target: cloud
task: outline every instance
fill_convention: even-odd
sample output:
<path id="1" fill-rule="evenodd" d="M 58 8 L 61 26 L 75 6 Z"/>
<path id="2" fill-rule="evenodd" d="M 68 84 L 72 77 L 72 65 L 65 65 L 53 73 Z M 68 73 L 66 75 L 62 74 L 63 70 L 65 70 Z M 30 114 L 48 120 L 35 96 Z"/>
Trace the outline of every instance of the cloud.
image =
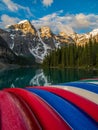
<path id="1" fill-rule="evenodd" d="M 5 27 L 10 24 L 10 25 L 13 24 L 14 24 L 20 21 L 20 19 L 16 17 L 11 17 L 5 14 L 4 13 L 1 17 L 0 27 L 2 28 Z"/>
<path id="2" fill-rule="evenodd" d="M 9 10 L 13 11 L 17 11 L 19 9 L 19 5 L 15 3 L 10 0 L 3 0 L 3 1 L 8 8 Z"/>
<path id="3" fill-rule="evenodd" d="M 49 26 L 55 34 L 56 33 L 63 31 L 66 33 L 71 33 L 75 31 L 76 32 L 80 32 L 84 30 L 88 30 L 96 28 L 98 28 L 98 15 L 92 14 L 90 14 L 86 15 L 82 13 L 74 15 L 75 14 L 67 14 L 63 16 L 61 15 L 63 11 L 63 10 L 60 11 L 50 14 L 38 19 L 39 20 L 33 20 L 32 22 L 33 26 L 34 24 L 36 28 L 40 28 L 42 26 Z"/>
<path id="4" fill-rule="evenodd" d="M 0 3 L 0 12 L 3 11 L 7 10 L 7 8 L 1 1 Z"/>
<path id="5" fill-rule="evenodd" d="M 25 7 L 13 2 L 12 0 L 3 0 L 2 2 L 5 4 L 10 11 L 15 12 L 21 9 L 25 11 L 26 11 L 26 14 L 27 12 L 29 16 L 32 16 L 32 14 L 29 8 L 27 7 Z"/>
<path id="6" fill-rule="evenodd" d="M 70 22 L 70 26 L 74 29 L 76 30 L 85 29 L 89 29 L 87 30 L 91 29 L 98 28 L 97 19 L 98 21 L 98 15 L 92 14 L 84 15 L 86 14 L 79 13 L 81 14 L 74 15 L 72 18 L 73 22 Z"/>
<path id="7" fill-rule="evenodd" d="M 90 21 L 88 20 L 86 15 L 82 14 L 78 14 L 75 16 L 75 20 L 74 20 L 76 24 L 77 22 L 77 27 L 80 28 L 84 28 L 89 26 L 90 25 Z M 75 25 L 74 24 L 74 26 L 75 26 Z"/>
<path id="8" fill-rule="evenodd" d="M 50 7 L 53 2 L 53 0 L 42 0 L 43 5 L 47 7 L 48 7 L 49 5 Z"/>

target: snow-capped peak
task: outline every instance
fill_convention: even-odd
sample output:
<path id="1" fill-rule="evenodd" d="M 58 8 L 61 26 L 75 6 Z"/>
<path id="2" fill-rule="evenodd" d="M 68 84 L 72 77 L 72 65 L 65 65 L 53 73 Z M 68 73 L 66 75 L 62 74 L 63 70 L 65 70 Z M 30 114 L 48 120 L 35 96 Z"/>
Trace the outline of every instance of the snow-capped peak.
<path id="1" fill-rule="evenodd" d="M 21 21 L 17 24 L 22 24 L 26 22 L 30 22 L 27 20 L 23 20 Z M 5 25 L 7 26 L 4 28 L 9 28 L 13 25 Z M 14 25 L 16 24 L 12 24 Z"/>
<path id="2" fill-rule="evenodd" d="M 6 25 L 5 28 L 6 29 L 10 28 L 11 25 Z"/>
<path id="3" fill-rule="evenodd" d="M 21 21 L 17 24 L 22 24 L 29 21 L 27 20 L 23 20 Z"/>
<path id="4" fill-rule="evenodd" d="M 95 29 L 91 31 L 90 34 L 90 35 L 94 36 L 98 34 L 98 29 Z"/>

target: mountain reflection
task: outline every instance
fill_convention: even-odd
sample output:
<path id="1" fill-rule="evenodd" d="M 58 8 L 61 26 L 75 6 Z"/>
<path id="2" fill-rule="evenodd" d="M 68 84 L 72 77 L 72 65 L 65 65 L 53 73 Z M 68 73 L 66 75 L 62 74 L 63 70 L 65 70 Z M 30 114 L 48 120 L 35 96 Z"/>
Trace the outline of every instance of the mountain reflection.
<path id="1" fill-rule="evenodd" d="M 46 77 L 43 71 L 43 69 L 39 69 L 36 71 L 36 75 L 32 78 L 30 82 L 30 86 L 34 86 L 32 85 L 37 86 L 43 85 L 44 86 L 52 84 L 48 82 L 47 75 Z"/>
<path id="2" fill-rule="evenodd" d="M 41 69 L 23 68 L 18 68 L 20 69 L 3 70 L 0 71 L 0 88 L 3 89 L 1 88 L 12 87 L 20 87 L 22 88 L 28 86 L 33 86 L 48 85 L 52 83 L 48 83 L 47 76 L 45 76 L 43 70 Z"/>
<path id="3" fill-rule="evenodd" d="M 89 78 L 98 76 L 98 72 L 97 70 L 93 71 L 82 70 L 72 69 L 46 69 L 42 70 L 44 69 L 28 68 L 17 68 L 19 69 L 0 70 L 0 89 L 11 87 L 19 87 L 23 88 L 27 86 L 47 86 L 53 84 L 57 84 L 65 82 L 74 81 L 84 78 Z"/>

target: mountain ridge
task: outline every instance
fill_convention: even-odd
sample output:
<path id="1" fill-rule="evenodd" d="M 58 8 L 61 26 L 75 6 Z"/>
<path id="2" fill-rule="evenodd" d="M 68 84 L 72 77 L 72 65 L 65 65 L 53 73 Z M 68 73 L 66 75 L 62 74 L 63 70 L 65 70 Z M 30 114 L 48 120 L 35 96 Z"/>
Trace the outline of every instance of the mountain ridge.
<path id="1" fill-rule="evenodd" d="M 34 62 L 41 63 L 46 55 L 50 53 L 49 52 L 59 47 L 70 45 L 74 45 L 72 44 L 79 45 L 84 45 L 88 42 L 90 38 L 95 38 L 97 42 L 98 40 L 98 29 L 95 29 L 88 33 L 84 34 L 80 34 L 73 32 L 75 33 L 71 34 L 70 35 L 64 32 L 60 32 L 59 34 L 54 34 L 51 29 L 51 28 L 47 26 L 43 26 L 38 29 L 37 29 L 32 25 L 30 21 L 26 20 L 24 20 L 12 25 L 8 25 L 6 29 L 7 30 L 0 29 L 0 35 L 6 42 L 8 46 L 15 55 L 19 56 L 28 57 L 33 57 L 30 59 L 34 60 Z"/>
<path id="2" fill-rule="evenodd" d="M 72 43 L 78 45 L 82 45 L 83 43 L 83 45 L 88 42 L 88 41 L 90 37 L 94 38 L 93 37 L 98 41 L 98 29 L 94 29 L 90 32 L 81 34 L 79 34 L 75 32 L 68 34 L 70 33 L 60 32 L 58 33 L 60 34 L 55 34 L 53 33 L 51 28 L 47 26 L 42 26 L 38 29 L 40 32 L 41 39 L 42 38 L 47 38 L 47 39 L 52 37 L 56 38 L 54 39 L 58 41 L 56 42 L 60 42 L 61 44 L 63 43 L 67 44 L 65 43 L 70 43 L 68 44 Z M 33 33 L 31 34 L 36 35 L 37 29 L 29 22 L 31 21 L 25 20 L 21 21 L 19 23 L 9 26 L 10 27 L 16 27 L 13 29 L 18 30 L 24 31 L 22 32 L 24 33 Z M 30 31 L 27 27 L 25 31 L 25 27 L 27 23 L 28 24 L 28 22 L 31 26 L 32 29 L 33 27 L 33 31 L 30 32 Z M 23 25 L 24 29 L 19 28 L 20 25 Z"/>

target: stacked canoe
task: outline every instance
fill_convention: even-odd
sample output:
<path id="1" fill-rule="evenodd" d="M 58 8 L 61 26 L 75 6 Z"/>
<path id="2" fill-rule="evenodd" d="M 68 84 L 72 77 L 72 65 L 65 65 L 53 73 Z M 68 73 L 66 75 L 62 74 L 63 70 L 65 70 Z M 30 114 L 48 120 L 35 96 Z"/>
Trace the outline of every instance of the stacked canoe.
<path id="1" fill-rule="evenodd" d="M 39 129 L 48 130 L 73 130 L 71 129 L 78 130 L 98 130 L 98 78 L 94 79 L 84 79 L 80 81 L 74 82 L 63 83 L 58 85 L 48 86 L 26 87 L 28 88 L 23 89 L 19 88 L 10 88 L 0 91 L 0 129 L 3 130 L 41 130 Z"/>

